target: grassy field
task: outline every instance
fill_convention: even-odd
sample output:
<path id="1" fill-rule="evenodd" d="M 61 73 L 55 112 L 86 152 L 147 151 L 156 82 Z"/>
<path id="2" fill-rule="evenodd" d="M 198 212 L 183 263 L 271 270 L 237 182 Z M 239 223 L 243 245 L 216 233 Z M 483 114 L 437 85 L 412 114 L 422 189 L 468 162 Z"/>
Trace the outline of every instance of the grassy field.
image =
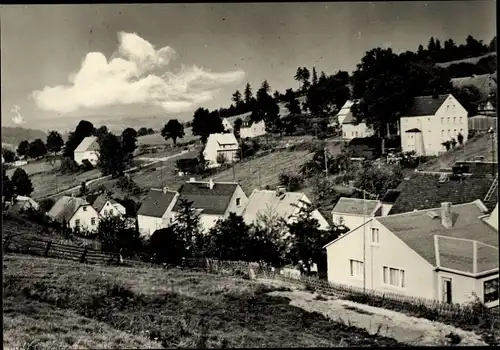
<path id="1" fill-rule="evenodd" d="M 170 139 L 167 141 L 162 137 L 160 133 L 155 133 L 155 134 L 138 137 L 138 145 L 158 146 L 163 145 L 173 145 L 173 141 Z M 199 136 L 193 136 L 191 132 L 191 128 L 184 128 L 185 134 L 184 138 L 177 140 L 177 144 L 182 144 L 190 141 L 194 139 L 199 139 Z"/>
<path id="2" fill-rule="evenodd" d="M 71 187 L 80 185 L 83 181 L 87 181 L 101 176 L 100 170 L 96 169 L 92 169 L 92 170 L 75 174 L 62 174 L 57 171 L 58 168 L 47 172 L 39 173 L 29 176 L 34 187 L 34 191 L 31 196 L 34 198 L 39 198 Z"/>
<path id="3" fill-rule="evenodd" d="M 477 156 L 484 156 L 485 161 L 492 161 L 492 147 L 491 136 L 488 134 L 481 134 L 467 141 L 463 147 L 458 147 L 444 154 L 421 165 L 418 169 L 429 171 L 438 171 L 442 168 L 451 168 L 455 161 L 470 160 Z M 497 156 L 496 152 L 497 146 L 495 142 L 495 153 L 493 159 L 497 162 Z"/>
<path id="4" fill-rule="evenodd" d="M 444 68 L 449 66 L 453 64 L 463 63 L 476 64 L 483 58 L 492 55 L 497 54 L 495 53 L 489 53 L 482 56 L 467 58 L 460 60 L 452 61 L 441 63 L 437 63 L 436 65 Z"/>
<path id="5" fill-rule="evenodd" d="M 244 162 L 235 164 L 234 172 L 236 181 L 239 181 L 243 189 L 249 196 L 254 189 L 263 189 L 267 184 L 271 187 L 278 185 L 278 177 L 281 172 L 297 172 L 302 164 L 312 157 L 312 153 L 308 151 L 279 151 Z M 233 181 L 233 169 L 228 169 L 211 177 L 216 181 Z"/>
<path id="6" fill-rule="evenodd" d="M 317 312 L 307 312 L 301 308 L 290 305 L 290 298 L 269 296 L 268 292 L 287 289 L 269 287 L 254 281 L 182 271 L 175 269 L 109 267 L 86 265 L 64 261 L 24 256 L 6 255 L 4 259 L 4 347 L 10 349 L 19 346 L 36 345 L 36 349 L 69 348 L 107 348 L 154 347 L 158 348 L 271 347 L 393 346 L 403 345 L 393 339 L 369 334 L 364 330 L 336 321 L 332 321 Z"/>
<path id="7" fill-rule="evenodd" d="M 25 165 L 17 167 L 22 169 L 29 175 L 31 175 L 39 173 L 49 172 L 60 167 L 60 160 L 56 159 L 54 163 L 55 164 L 50 164 L 50 163 L 44 160 L 36 161 L 32 161 Z M 14 172 L 17 168 L 11 168 L 7 170 L 7 176 L 11 177 Z"/>

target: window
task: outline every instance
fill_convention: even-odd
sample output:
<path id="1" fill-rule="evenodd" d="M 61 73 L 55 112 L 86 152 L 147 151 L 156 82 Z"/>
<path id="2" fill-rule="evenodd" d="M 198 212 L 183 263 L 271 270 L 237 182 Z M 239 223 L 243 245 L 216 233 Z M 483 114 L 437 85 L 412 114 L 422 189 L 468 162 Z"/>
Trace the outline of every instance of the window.
<path id="1" fill-rule="evenodd" d="M 457 135 L 457 131 L 455 128 L 454 131 L 453 135 L 456 136 Z"/>
<path id="2" fill-rule="evenodd" d="M 106 202 L 106 206 L 109 206 L 110 205 L 109 201 L 107 204 Z"/>
<path id="3" fill-rule="evenodd" d="M 357 138 L 358 134 L 358 131 L 355 131 L 355 135 Z"/>
<path id="4" fill-rule="evenodd" d="M 450 129 L 448 129 L 448 136 L 450 136 Z"/>
<path id="5" fill-rule="evenodd" d="M 109 213 L 110 211 L 110 215 L 113 215 L 113 209 L 110 209 Z"/>
<path id="6" fill-rule="evenodd" d="M 83 208 L 83 211 L 87 211 L 87 207 L 85 205 Z"/>
<path id="7" fill-rule="evenodd" d="M 236 205 L 239 206 L 240 206 L 241 202 L 241 199 L 240 198 L 236 198 Z"/>
<path id="8" fill-rule="evenodd" d="M 450 121 L 450 117 L 447 118 L 447 122 L 449 125 Z"/>
<path id="9" fill-rule="evenodd" d="M 77 219 L 75 221 L 75 226 L 79 226 L 80 225 L 80 221 L 81 220 Z"/>
<path id="10" fill-rule="evenodd" d="M 453 123 L 456 123 L 456 117 L 453 117 Z"/>
<path id="11" fill-rule="evenodd" d="M 96 219 L 97 218 L 93 217 L 91 219 L 91 225 L 95 226 L 96 224 Z"/>
<path id="12" fill-rule="evenodd" d="M 444 119 L 445 118 L 441 117 L 441 124 L 444 124 Z"/>
<path id="13" fill-rule="evenodd" d="M 462 117 L 459 117 L 459 122 L 462 123 Z"/>
<path id="14" fill-rule="evenodd" d="M 108 212 L 107 210 L 104 210 L 104 216 L 107 216 Z"/>
<path id="15" fill-rule="evenodd" d="M 345 138 L 347 135 L 347 134 L 344 130 L 343 135 Z"/>
<path id="16" fill-rule="evenodd" d="M 402 270 L 394 268 L 390 268 L 384 265 L 383 270 L 383 283 L 386 284 L 393 286 L 401 287 L 405 288 L 405 275 L 404 270 Z"/>
<path id="17" fill-rule="evenodd" d="M 496 301 L 499 299 L 499 279 L 498 277 L 487 281 L 484 281 L 483 288 L 484 299 L 484 303 L 488 303 Z"/>
<path id="18" fill-rule="evenodd" d="M 428 118 L 428 121 L 431 121 L 431 118 Z"/>
<path id="19" fill-rule="evenodd" d="M 441 136 L 444 136 L 444 130 L 441 131 Z"/>
<path id="20" fill-rule="evenodd" d="M 350 262 L 350 276 L 357 278 L 362 278 L 363 276 L 363 262 L 351 259 Z"/>
<path id="21" fill-rule="evenodd" d="M 373 244 L 379 244 L 379 229 L 377 228 L 372 228 L 372 236 L 371 240 Z"/>

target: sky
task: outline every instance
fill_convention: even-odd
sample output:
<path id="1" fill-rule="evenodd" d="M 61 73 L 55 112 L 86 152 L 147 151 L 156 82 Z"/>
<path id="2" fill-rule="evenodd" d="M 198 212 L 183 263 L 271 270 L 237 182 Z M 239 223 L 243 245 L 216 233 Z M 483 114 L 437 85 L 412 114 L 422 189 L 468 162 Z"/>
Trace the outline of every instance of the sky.
<path id="1" fill-rule="evenodd" d="M 496 35 L 496 1 L 475 0 L 471 1 L 393 2 L 275 3 L 203 4 L 8 5 L 0 6 L 1 52 L 1 88 L 2 125 L 34 128 L 67 130 L 74 129 L 79 120 L 97 118 L 101 121 L 133 120 L 139 123 L 154 120 L 162 122 L 172 118 L 188 121 L 199 106 L 211 109 L 230 106 L 232 93 L 237 89 L 242 91 L 248 81 L 256 91 L 265 78 L 274 90 L 282 91 L 299 86 L 293 77 L 298 66 L 303 66 L 330 74 L 340 70 L 352 71 L 366 51 L 376 47 L 390 47 L 395 51 L 416 50 L 419 44 L 426 44 L 431 36 L 444 40 L 451 38 L 462 44 L 468 34 L 487 43 Z"/>

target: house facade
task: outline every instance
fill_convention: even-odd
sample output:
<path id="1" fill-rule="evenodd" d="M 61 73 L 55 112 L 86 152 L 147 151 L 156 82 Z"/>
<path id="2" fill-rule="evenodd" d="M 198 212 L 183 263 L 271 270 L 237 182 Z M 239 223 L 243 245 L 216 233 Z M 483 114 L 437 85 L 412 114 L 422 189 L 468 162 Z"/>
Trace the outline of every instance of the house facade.
<path id="1" fill-rule="evenodd" d="M 356 138 L 365 138 L 370 137 L 375 135 L 375 131 L 364 122 L 360 122 L 358 123 L 351 111 L 352 105 L 355 103 L 352 101 L 347 101 L 339 113 L 338 118 L 339 118 L 339 122 L 342 128 L 342 138 L 345 140 L 350 140 Z"/>
<path id="2" fill-rule="evenodd" d="M 332 221 L 337 225 L 343 225 L 351 230 L 359 226 L 368 221 L 373 217 L 382 215 L 382 203 L 377 200 L 366 200 L 354 198 L 341 197 L 335 206 L 332 210 Z"/>
<path id="3" fill-rule="evenodd" d="M 451 303 L 465 303 L 470 301 L 474 292 L 489 307 L 498 305 L 498 231 L 482 222 L 481 218 L 487 210 L 480 200 L 452 207 L 450 203 L 445 203 L 439 208 L 374 218 L 330 243 L 326 245 L 328 264 L 328 278 L 329 282 L 374 290 L 383 293 L 393 293 Z"/>
<path id="4" fill-rule="evenodd" d="M 82 231 L 93 232 L 97 231 L 99 223 L 100 215 L 85 199 L 69 196 L 63 196 L 57 200 L 47 214 L 51 219 L 62 224 L 66 224 L 70 229 L 78 229 Z"/>
<path id="5" fill-rule="evenodd" d="M 420 156 L 436 156 L 446 152 L 446 148 L 443 144 L 444 142 L 454 140 L 458 141 L 458 135 L 462 134 L 464 144 L 467 140 L 468 134 L 468 112 L 456 99 L 452 94 L 447 95 L 431 96 L 420 96 L 415 98 L 406 116 L 400 118 L 401 138 L 401 146 L 403 152 L 409 152 L 413 151 Z"/>
<path id="6" fill-rule="evenodd" d="M 250 196 L 242 215 L 246 224 L 258 224 L 269 219 L 281 219 L 288 223 L 296 221 L 301 208 L 312 202 L 309 199 L 304 193 L 296 192 L 286 192 L 283 187 L 279 187 L 275 190 L 259 190 L 255 189 Z M 331 227 L 328 222 L 316 208 L 310 215 L 317 220 L 319 224 L 319 228 L 323 230 L 327 230 Z"/>
<path id="7" fill-rule="evenodd" d="M 174 205 L 178 196 L 177 192 L 168 190 L 166 187 L 162 189 L 151 189 L 143 201 L 137 214 L 137 223 L 140 235 L 142 236 L 149 237 L 157 230 L 165 228 L 171 225 L 173 221 L 172 212 L 172 208 Z"/>
<path id="8" fill-rule="evenodd" d="M 222 120 L 224 128 L 226 132 L 234 133 L 234 124 L 237 119 L 241 119 L 242 123 L 240 129 L 240 136 L 242 139 L 259 137 L 266 134 L 265 122 L 264 120 L 257 122 L 252 122 L 251 117 L 252 112 L 248 112 L 243 114 L 226 118 Z"/>
<path id="9" fill-rule="evenodd" d="M 217 134 L 210 134 L 207 140 L 203 154 L 208 168 L 220 167 L 221 165 L 218 161 L 218 157 L 224 156 L 225 162 L 230 163 L 234 162 L 238 160 L 239 145 L 237 140 L 233 133 L 219 133 Z"/>
<path id="10" fill-rule="evenodd" d="M 93 166 L 97 165 L 99 157 L 99 146 L 97 141 L 97 137 L 93 136 L 90 136 L 83 139 L 82 141 L 74 151 L 74 160 L 78 165 L 82 165 L 84 160 L 88 160 Z"/>
<path id="11" fill-rule="evenodd" d="M 209 182 L 197 181 L 189 181 L 182 185 L 179 191 L 179 195 L 176 199 L 173 207 L 169 214 L 173 219 L 173 223 L 181 208 L 181 200 L 186 200 L 193 203 L 192 208 L 198 211 L 202 228 L 202 230 L 206 232 L 214 226 L 219 219 L 223 219 L 228 217 L 230 213 L 234 213 L 240 216 L 248 202 L 248 198 L 238 183 L 230 182 L 214 182 L 211 178 Z"/>

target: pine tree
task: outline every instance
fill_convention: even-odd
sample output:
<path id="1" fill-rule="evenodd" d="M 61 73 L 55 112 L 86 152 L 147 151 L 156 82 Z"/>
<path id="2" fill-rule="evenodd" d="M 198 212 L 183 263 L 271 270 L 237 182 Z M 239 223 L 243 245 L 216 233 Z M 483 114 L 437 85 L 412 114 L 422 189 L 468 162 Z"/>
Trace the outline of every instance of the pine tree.
<path id="1" fill-rule="evenodd" d="M 312 74 L 312 84 L 315 85 L 318 83 L 318 79 L 316 69 L 315 71 L 315 67 L 313 67 Z"/>
<path id="2" fill-rule="evenodd" d="M 251 104 L 253 100 L 253 96 L 252 91 L 250 84 L 251 83 L 247 83 L 245 87 L 244 94 L 244 101 L 247 106 Z"/>

